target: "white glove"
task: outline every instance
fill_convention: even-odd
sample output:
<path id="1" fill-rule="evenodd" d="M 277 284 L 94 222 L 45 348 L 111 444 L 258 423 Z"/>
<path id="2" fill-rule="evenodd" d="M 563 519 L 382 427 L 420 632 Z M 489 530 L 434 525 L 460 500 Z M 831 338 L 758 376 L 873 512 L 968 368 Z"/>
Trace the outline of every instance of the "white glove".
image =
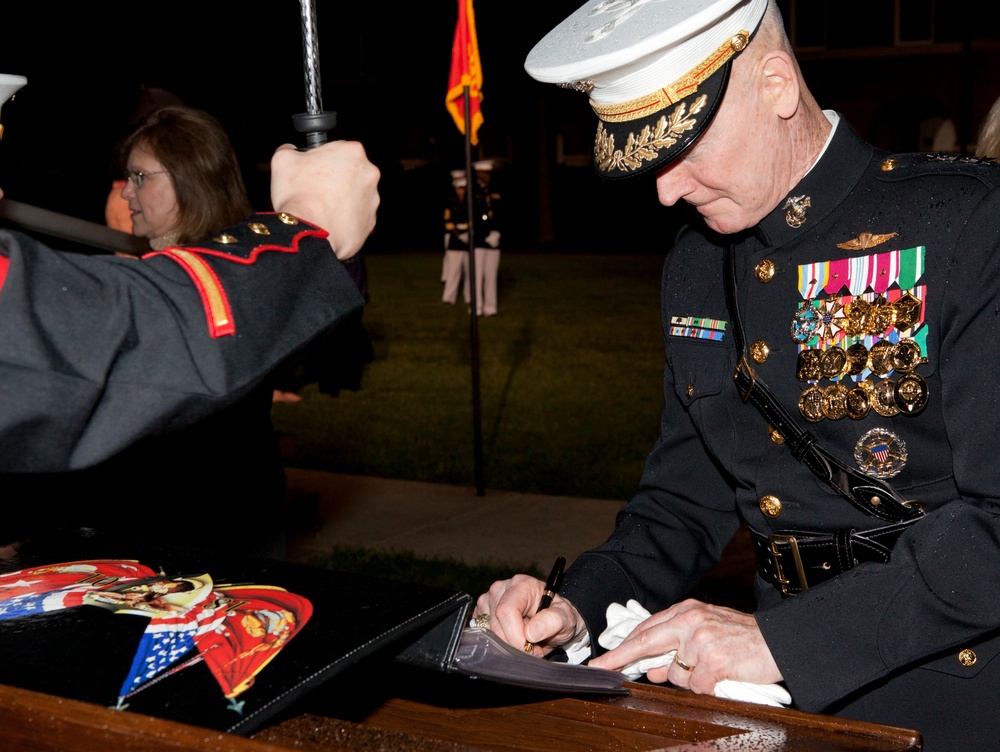
<path id="1" fill-rule="evenodd" d="M 468 244 L 469 236 L 468 232 L 465 232 L 457 234 L 458 240 L 465 244 Z"/>
<path id="2" fill-rule="evenodd" d="M 632 598 L 625 606 L 614 602 L 607 608 L 606 617 L 608 626 L 598 639 L 600 645 L 609 650 L 618 647 L 635 628 L 652 615 Z M 718 697 L 779 707 L 790 705 L 792 701 L 790 694 L 784 688 L 777 684 L 762 685 L 732 680 L 722 680 L 715 685 L 714 695 Z M 671 650 L 665 654 L 635 661 L 620 669 L 631 680 L 637 679 L 653 668 L 669 666 L 674 659 L 677 650 Z"/>
<path id="3" fill-rule="evenodd" d="M 499 247 L 500 243 L 500 232 L 496 230 L 492 230 L 486 237 L 485 240 L 486 244 L 491 248 L 495 249 Z"/>

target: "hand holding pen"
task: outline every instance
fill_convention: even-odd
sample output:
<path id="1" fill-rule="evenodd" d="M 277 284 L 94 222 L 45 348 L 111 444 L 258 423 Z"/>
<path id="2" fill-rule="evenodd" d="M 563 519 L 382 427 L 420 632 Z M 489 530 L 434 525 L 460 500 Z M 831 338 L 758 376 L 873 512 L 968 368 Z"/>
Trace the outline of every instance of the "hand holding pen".
<path id="1" fill-rule="evenodd" d="M 536 610 L 536 614 L 550 606 L 562 583 L 562 577 L 565 565 L 565 557 L 558 557 L 550 572 L 545 584 L 542 597 Z M 534 647 L 534 643 L 526 641 L 523 647 L 524 651 L 530 653 Z"/>

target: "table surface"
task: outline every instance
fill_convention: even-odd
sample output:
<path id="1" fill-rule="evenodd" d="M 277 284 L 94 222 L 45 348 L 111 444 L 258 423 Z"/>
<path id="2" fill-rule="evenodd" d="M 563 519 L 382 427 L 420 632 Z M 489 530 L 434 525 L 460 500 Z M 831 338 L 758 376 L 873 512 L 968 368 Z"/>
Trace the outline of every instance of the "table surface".
<path id="1" fill-rule="evenodd" d="M 582 695 L 571 697 L 502 686 L 470 679 L 403 667 L 390 669 L 384 677 L 356 674 L 319 688 L 296 712 L 254 735 L 256 740 L 303 749 L 329 749 L 331 745 L 346 744 L 356 749 L 442 750 L 471 749 L 492 752 L 568 752 L 602 750 L 712 750 L 732 752 L 897 752 L 921 750 L 921 739 L 916 731 L 697 695 L 685 690 L 629 682 L 630 694 L 606 697 Z M 386 747 L 384 734 L 398 735 Z M 345 721 L 356 725 L 345 732 Z M 430 739 L 441 746 L 427 746 Z"/>
<path id="2" fill-rule="evenodd" d="M 418 669 L 392 667 L 384 672 L 350 672 L 316 689 L 264 728 L 245 738 L 0 685 L 0 749 L 21 752 L 66 752 L 180 750 L 204 752 L 281 752 L 289 749 L 418 752 L 578 752 L 589 751 L 760 752 L 919 752 L 922 740 L 916 731 L 731 701 L 648 684 L 630 684 L 628 696 L 566 696 L 514 688 Z"/>

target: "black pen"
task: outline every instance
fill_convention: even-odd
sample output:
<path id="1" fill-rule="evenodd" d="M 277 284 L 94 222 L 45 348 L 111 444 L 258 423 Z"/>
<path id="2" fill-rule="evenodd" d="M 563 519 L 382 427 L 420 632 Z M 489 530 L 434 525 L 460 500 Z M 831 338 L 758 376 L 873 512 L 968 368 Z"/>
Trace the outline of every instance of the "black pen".
<path id="1" fill-rule="evenodd" d="M 565 564 L 565 558 L 560 556 L 555 562 L 546 581 L 542 597 L 536 610 L 536 613 L 549 607 L 558 591 L 561 584 L 563 572 Z M 534 647 L 533 643 L 526 641 L 523 647 L 524 651 L 530 653 Z"/>

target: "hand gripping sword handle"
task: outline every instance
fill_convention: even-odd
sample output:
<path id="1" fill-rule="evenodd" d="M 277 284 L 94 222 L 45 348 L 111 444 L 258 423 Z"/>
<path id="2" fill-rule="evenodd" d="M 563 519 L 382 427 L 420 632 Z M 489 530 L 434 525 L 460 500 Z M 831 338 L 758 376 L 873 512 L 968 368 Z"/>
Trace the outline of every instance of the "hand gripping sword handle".
<path id="1" fill-rule="evenodd" d="M 303 67 L 305 82 L 307 112 L 293 115 L 293 123 L 296 130 L 306 135 L 306 150 L 327 142 L 327 131 L 336 126 L 336 113 L 324 111 L 322 101 L 318 37 L 315 20 L 315 0 L 300 0 L 303 47 Z"/>

